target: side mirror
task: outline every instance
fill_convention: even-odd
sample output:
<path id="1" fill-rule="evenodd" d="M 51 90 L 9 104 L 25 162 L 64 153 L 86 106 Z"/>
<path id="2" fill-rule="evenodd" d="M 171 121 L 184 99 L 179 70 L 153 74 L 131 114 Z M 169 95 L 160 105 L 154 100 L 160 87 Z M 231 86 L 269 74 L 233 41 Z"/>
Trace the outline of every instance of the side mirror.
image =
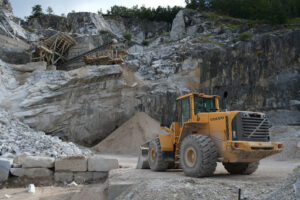
<path id="1" fill-rule="evenodd" d="M 222 107 L 223 111 L 225 111 L 226 113 L 227 109 L 227 101 L 228 93 L 226 90 L 223 95 L 223 106 Z"/>

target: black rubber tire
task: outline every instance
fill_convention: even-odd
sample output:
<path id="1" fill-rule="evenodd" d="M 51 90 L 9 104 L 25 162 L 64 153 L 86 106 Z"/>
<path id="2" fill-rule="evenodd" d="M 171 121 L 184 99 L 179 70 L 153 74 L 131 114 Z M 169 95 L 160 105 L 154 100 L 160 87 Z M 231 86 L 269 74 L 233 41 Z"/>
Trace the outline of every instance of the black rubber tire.
<path id="1" fill-rule="evenodd" d="M 156 171 L 166 171 L 164 170 L 168 169 L 169 163 L 164 161 L 163 160 L 163 159 L 160 142 L 158 137 L 155 137 L 149 144 L 148 159 L 149 165 L 151 170 Z M 151 155 L 151 149 L 153 149 L 155 153 L 155 157 L 153 161 L 152 162 Z"/>
<path id="2" fill-rule="evenodd" d="M 180 160 L 181 166 L 185 175 L 187 176 L 194 177 L 203 177 L 212 176 L 216 168 L 217 164 L 217 153 L 216 148 L 211 138 L 208 137 L 203 135 L 200 135 L 196 134 L 198 135 L 192 135 L 186 136 L 183 140 L 180 145 Z M 191 167 L 186 163 L 185 158 L 185 152 L 188 147 L 193 147 L 196 153 L 196 158 L 195 163 L 193 167 Z"/>
<path id="3" fill-rule="evenodd" d="M 259 162 L 252 162 L 250 163 L 223 163 L 223 165 L 227 171 L 231 174 L 236 174 L 249 175 L 255 172 L 257 169 L 259 165 Z"/>

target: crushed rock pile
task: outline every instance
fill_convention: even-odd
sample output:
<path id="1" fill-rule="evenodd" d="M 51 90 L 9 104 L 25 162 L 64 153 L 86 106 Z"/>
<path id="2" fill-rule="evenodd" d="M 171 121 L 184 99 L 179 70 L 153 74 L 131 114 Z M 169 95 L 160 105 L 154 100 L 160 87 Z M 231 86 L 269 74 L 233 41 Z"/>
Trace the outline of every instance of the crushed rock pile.
<path id="1" fill-rule="evenodd" d="M 47 135 L 43 132 L 37 132 L 32 129 L 28 126 L 18 120 L 18 119 L 7 112 L 0 109 L 0 155 L 4 157 L 12 157 L 20 154 L 24 152 L 27 152 L 33 155 L 49 156 L 54 157 L 58 157 L 76 155 L 89 155 L 93 153 L 90 150 L 78 148 L 76 145 L 70 142 L 65 142 L 61 141 L 58 137 L 54 137 Z"/>
<path id="2" fill-rule="evenodd" d="M 131 119 L 126 122 L 112 133 L 106 138 L 94 147 L 92 149 L 99 153 L 110 154 L 120 154 L 137 155 L 139 150 L 139 146 L 145 143 L 153 138 L 161 132 L 159 122 L 155 120 L 146 114 L 147 113 L 140 112 L 134 115 Z"/>
<path id="3" fill-rule="evenodd" d="M 274 155 L 266 159 L 279 160 L 277 161 L 296 160 L 300 160 L 300 126 L 273 126 L 270 130 L 271 136 L 271 140 L 274 141 L 278 141 L 283 143 L 284 147 L 283 152 Z"/>
<path id="4" fill-rule="evenodd" d="M 267 190 L 263 195 L 262 195 L 255 199 L 258 200 L 270 200 L 268 199 L 277 200 L 296 200 L 296 196 L 294 184 L 296 183 L 297 179 L 300 175 L 300 165 L 298 165 L 288 177 L 281 183 L 276 186 L 275 187 L 275 188 Z"/>

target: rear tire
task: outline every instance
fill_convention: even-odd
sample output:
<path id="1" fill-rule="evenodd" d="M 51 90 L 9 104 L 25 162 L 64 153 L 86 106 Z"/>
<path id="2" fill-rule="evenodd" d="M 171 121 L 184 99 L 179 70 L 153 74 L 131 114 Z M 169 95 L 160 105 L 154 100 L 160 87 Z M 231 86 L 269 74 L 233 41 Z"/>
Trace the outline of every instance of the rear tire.
<path id="1" fill-rule="evenodd" d="M 205 177 L 213 175 L 217 165 L 217 153 L 216 148 L 211 138 L 203 135 L 189 135 L 184 138 L 180 145 L 180 160 L 181 166 L 186 176 L 195 177 Z"/>
<path id="2" fill-rule="evenodd" d="M 158 137 L 155 137 L 149 144 L 148 159 L 149 165 L 151 170 L 156 171 L 165 171 L 167 168 L 168 170 L 169 163 L 165 161 L 163 161 L 163 159 L 160 142 Z"/>
<path id="3" fill-rule="evenodd" d="M 231 174 L 238 174 L 249 175 L 255 172 L 257 169 L 259 165 L 259 162 L 252 162 L 250 163 L 223 163 L 223 165 L 227 171 Z"/>

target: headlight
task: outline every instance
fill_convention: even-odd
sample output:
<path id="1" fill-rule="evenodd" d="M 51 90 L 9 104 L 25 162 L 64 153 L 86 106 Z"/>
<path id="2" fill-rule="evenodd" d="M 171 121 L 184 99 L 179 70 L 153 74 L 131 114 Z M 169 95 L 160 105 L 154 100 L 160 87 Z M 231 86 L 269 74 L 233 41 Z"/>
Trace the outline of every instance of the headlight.
<path id="1" fill-rule="evenodd" d="M 236 131 L 233 131 L 232 133 L 233 135 L 234 140 L 236 137 Z"/>

